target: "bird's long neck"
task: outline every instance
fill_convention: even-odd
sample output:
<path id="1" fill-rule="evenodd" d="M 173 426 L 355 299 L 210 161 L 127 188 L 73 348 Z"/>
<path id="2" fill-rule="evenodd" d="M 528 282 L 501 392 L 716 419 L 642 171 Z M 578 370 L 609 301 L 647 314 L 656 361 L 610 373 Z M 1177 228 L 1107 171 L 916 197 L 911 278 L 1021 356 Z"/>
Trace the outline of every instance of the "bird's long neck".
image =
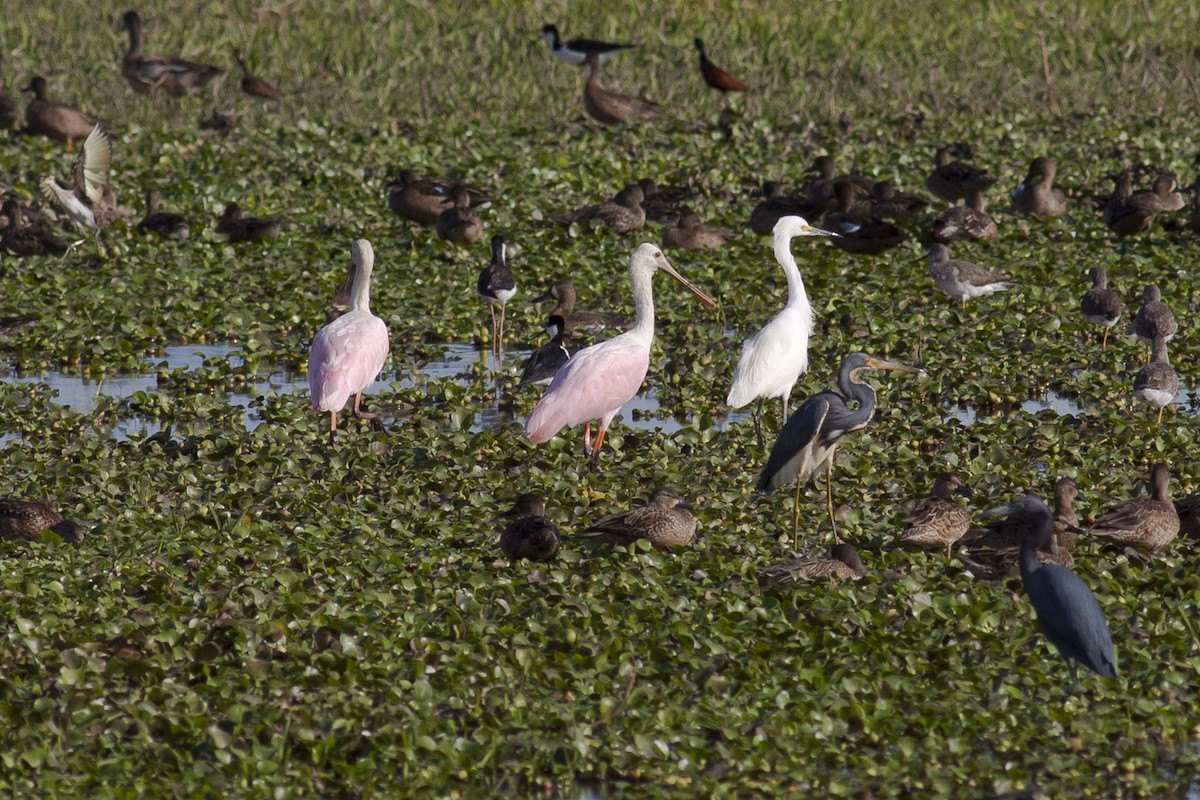
<path id="1" fill-rule="evenodd" d="M 780 237 L 774 244 L 774 255 L 784 271 L 788 288 L 788 307 L 796 308 L 806 313 L 811 319 L 811 308 L 800 272 L 791 251 L 791 237 Z"/>
<path id="2" fill-rule="evenodd" d="M 129 41 L 129 46 L 125 60 L 135 59 L 140 57 L 142 49 L 141 38 L 141 28 L 140 21 L 130 21 L 127 25 L 127 29 Z"/>
<path id="3" fill-rule="evenodd" d="M 1052 521 L 1048 514 L 1037 514 L 1032 521 L 1032 529 L 1025 536 L 1021 543 L 1019 566 L 1023 581 L 1028 581 L 1030 576 L 1041 568 L 1037 552 L 1050 541 Z"/>
<path id="4" fill-rule="evenodd" d="M 370 280 L 373 265 L 368 260 L 358 265 L 356 270 L 348 307 L 348 312 L 361 311 L 370 314 Z"/>
<path id="5" fill-rule="evenodd" d="M 1151 361 L 1158 363 L 1169 364 L 1166 339 L 1160 336 L 1153 339 Z"/>
<path id="6" fill-rule="evenodd" d="M 844 396 L 857 402 L 860 407 L 860 413 L 865 411 L 867 423 L 873 415 L 877 397 L 875 392 L 870 385 L 865 382 L 859 381 L 855 370 L 849 364 L 843 363 L 839 371 L 838 384 Z"/>
<path id="7" fill-rule="evenodd" d="M 655 326 L 655 312 L 652 288 L 653 270 L 630 269 L 630 280 L 635 306 L 635 322 L 628 335 L 649 347 L 653 339 Z"/>

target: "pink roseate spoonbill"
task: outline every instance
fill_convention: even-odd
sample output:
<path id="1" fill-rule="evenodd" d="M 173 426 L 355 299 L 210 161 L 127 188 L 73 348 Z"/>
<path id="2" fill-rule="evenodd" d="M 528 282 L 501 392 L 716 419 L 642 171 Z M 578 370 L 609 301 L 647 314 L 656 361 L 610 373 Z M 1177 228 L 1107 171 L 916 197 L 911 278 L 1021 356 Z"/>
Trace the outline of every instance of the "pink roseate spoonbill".
<path id="1" fill-rule="evenodd" d="M 790 393 L 799 376 L 808 368 L 808 340 L 813 330 L 814 318 L 801 275 L 790 249 L 791 239 L 800 236 L 837 236 L 831 232 L 812 227 L 803 217 L 789 215 L 781 218 L 773 228 L 775 258 L 784 271 L 788 288 L 788 301 L 784 308 L 756 334 L 744 343 L 726 402 L 732 408 L 740 408 L 758 399 L 754 420 L 760 446 L 762 442 L 761 418 L 764 399 L 779 397 L 783 404 L 783 420 L 787 419 Z"/>
<path id="2" fill-rule="evenodd" d="M 376 415 L 361 410 L 362 393 L 380 373 L 389 351 L 389 339 L 386 323 L 370 312 L 370 281 L 374 258 L 372 244 L 364 238 L 353 242 L 351 253 L 354 269 L 354 278 L 347 312 L 318 330 L 311 348 L 308 369 L 312 406 L 315 411 L 330 413 L 330 444 L 336 446 L 337 415 L 344 407 L 350 396 L 354 395 L 354 414 L 361 419 L 376 420 Z"/>
<path id="3" fill-rule="evenodd" d="M 635 323 L 630 331 L 579 351 L 559 370 L 545 393 L 526 422 L 525 433 L 534 444 L 548 440 L 564 427 L 586 423 L 584 435 L 584 451 L 591 459 L 593 466 L 597 464 L 608 426 L 624 404 L 634 397 L 645 378 L 648 368 L 655 321 L 652 287 L 652 277 L 659 269 L 677 280 L 709 308 L 716 308 L 715 301 L 685 279 L 672 267 L 658 246 L 645 242 L 635 250 L 629 261 L 629 277 L 635 304 Z M 599 418 L 599 429 L 594 446 L 591 440 L 591 421 Z"/>
<path id="4" fill-rule="evenodd" d="M 503 350 L 503 339 L 506 303 L 518 292 L 515 280 L 507 259 L 507 242 L 503 235 L 497 234 L 492 237 L 490 244 L 491 254 L 489 263 L 481 270 L 477 283 L 477 292 L 488 305 L 491 312 L 492 328 L 492 354 L 499 355 Z M 502 309 L 498 325 L 495 313 L 495 307 L 498 303 Z"/>

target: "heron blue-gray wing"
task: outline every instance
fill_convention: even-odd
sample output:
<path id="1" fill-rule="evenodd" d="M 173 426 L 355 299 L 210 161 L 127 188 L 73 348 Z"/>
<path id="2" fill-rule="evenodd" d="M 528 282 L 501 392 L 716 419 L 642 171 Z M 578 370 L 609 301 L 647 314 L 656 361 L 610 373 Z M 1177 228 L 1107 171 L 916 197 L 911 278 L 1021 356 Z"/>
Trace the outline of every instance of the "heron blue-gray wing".
<path id="1" fill-rule="evenodd" d="M 840 417 L 846 409 L 844 401 L 839 394 L 829 391 L 823 391 L 809 398 L 789 417 L 779 435 L 756 485 L 758 491 L 767 492 L 790 481 L 799 472 L 799 463 L 793 463 L 800 454 L 816 445 L 825 444 L 831 421 Z"/>
<path id="2" fill-rule="evenodd" d="M 1065 657 L 1074 658 L 1098 674 L 1111 677 L 1116 675 L 1116 665 L 1111 635 L 1102 612 L 1092 592 L 1082 580 L 1070 570 L 1055 564 L 1048 564 L 1037 570 L 1026 582 L 1026 590 L 1036 610 L 1040 628 L 1045 636 Z"/>

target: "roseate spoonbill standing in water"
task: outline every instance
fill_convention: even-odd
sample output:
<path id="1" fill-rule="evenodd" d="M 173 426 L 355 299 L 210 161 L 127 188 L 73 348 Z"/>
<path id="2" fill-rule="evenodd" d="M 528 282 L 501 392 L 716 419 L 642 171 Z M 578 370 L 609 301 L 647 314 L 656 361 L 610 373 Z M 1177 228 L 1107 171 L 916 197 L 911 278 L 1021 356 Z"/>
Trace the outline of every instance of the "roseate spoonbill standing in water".
<path id="1" fill-rule="evenodd" d="M 756 490 L 767 493 L 794 480 L 796 484 L 794 504 L 794 531 L 798 530 L 800 485 L 823 468 L 827 479 L 827 507 L 834 536 L 838 541 L 832 498 L 831 475 L 835 451 L 843 436 L 866 427 L 874 416 L 877 395 L 868 384 L 859 380 L 859 373 L 865 369 L 894 370 L 923 373 L 923 370 L 883 360 L 858 352 L 844 357 L 839 368 L 838 385 L 841 392 L 823 391 L 807 399 L 786 422 L 759 477 Z M 847 400 L 857 402 L 858 408 L 851 411 Z"/>
<path id="2" fill-rule="evenodd" d="M 579 351 L 560 369 L 527 421 L 524 432 L 532 442 L 539 443 L 548 440 L 564 427 L 585 423 L 584 451 L 597 465 L 607 428 L 622 406 L 635 396 L 647 373 L 655 320 L 651 278 L 657 270 L 663 271 L 681 283 L 709 308 L 716 308 L 715 302 L 685 279 L 673 268 L 656 245 L 644 242 L 629 258 L 629 277 L 635 304 L 635 323 L 630 331 Z M 591 440 L 591 422 L 599 418 L 599 430 L 594 446 Z"/>
<path id="3" fill-rule="evenodd" d="M 790 392 L 801 374 L 808 369 L 808 339 L 813 330 L 814 318 L 802 278 L 790 249 L 791 239 L 798 236 L 836 236 L 830 232 L 814 228 L 800 216 L 784 216 L 773 228 L 775 258 L 784 270 L 788 288 L 788 301 L 784 308 L 756 334 L 745 342 L 726 402 L 732 408 L 740 408 L 754 400 L 759 400 L 754 420 L 760 446 L 762 442 L 761 420 L 764 399 L 779 397 L 783 404 L 783 420 L 787 419 Z"/>
<path id="4" fill-rule="evenodd" d="M 353 242 L 351 254 L 354 265 L 354 277 L 347 311 L 319 330 L 314 338 L 309 358 L 308 373 L 313 410 L 330 413 L 330 444 L 336 445 L 337 416 L 353 393 L 355 415 L 362 419 L 375 420 L 377 415 L 361 410 L 362 393 L 380 373 L 389 351 L 388 331 L 384 321 L 370 312 L 370 281 L 374 258 L 372 244 L 364 238 Z"/>
<path id="5" fill-rule="evenodd" d="M 487 303 L 491 312 L 492 322 L 492 353 L 497 356 L 503 351 L 503 336 L 506 304 L 517 292 L 515 280 L 507 261 L 507 244 L 504 236 L 496 233 L 490 241 L 491 255 L 490 261 L 480 272 L 477 284 L 477 292 Z M 497 303 L 502 307 L 498 326 L 494 309 Z"/>

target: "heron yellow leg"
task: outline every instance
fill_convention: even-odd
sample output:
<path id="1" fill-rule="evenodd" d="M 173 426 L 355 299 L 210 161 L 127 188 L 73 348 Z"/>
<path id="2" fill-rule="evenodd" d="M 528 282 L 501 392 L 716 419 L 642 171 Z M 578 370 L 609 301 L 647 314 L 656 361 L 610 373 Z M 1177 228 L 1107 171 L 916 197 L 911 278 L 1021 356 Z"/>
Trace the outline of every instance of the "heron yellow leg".
<path id="1" fill-rule="evenodd" d="M 831 479 L 832 465 L 831 463 L 826 470 L 827 498 L 827 509 L 831 526 L 836 544 L 840 544 L 840 539 L 837 532 L 834 510 Z"/>
<path id="2" fill-rule="evenodd" d="M 801 489 L 801 481 L 797 478 L 794 496 L 793 513 L 793 542 L 798 538 L 799 516 L 799 501 Z"/>

